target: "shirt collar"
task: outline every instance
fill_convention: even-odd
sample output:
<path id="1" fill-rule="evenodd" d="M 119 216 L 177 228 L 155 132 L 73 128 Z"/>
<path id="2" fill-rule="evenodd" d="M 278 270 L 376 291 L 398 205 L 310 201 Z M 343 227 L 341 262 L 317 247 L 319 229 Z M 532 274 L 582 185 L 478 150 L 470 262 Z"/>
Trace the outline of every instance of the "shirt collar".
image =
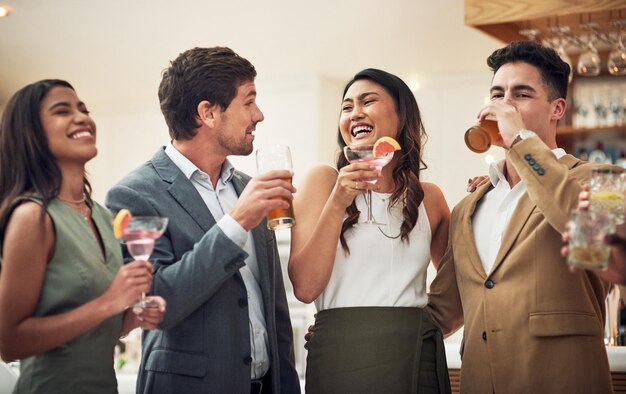
<path id="1" fill-rule="evenodd" d="M 165 148 L 164 152 L 181 171 L 187 179 L 191 179 L 196 172 L 201 173 L 205 173 L 173 146 L 172 142 L 170 141 Z M 235 169 L 231 162 L 227 158 L 223 163 L 220 175 L 220 179 L 223 184 L 229 183 L 234 175 Z"/>
<path id="2" fill-rule="evenodd" d="M 506 178 L 503 172 L 504 165 L 505 163 L 505 159 L 497 162 L 492 163 L 489 168 L 489 177 L 491 182 L 494 187 L 498 184 L 499 181 L 506 181 Z M 560 148 L 556 148 L 551 150 L 558 161 L 562 157 L 567 154 L 564 149 Z"/>

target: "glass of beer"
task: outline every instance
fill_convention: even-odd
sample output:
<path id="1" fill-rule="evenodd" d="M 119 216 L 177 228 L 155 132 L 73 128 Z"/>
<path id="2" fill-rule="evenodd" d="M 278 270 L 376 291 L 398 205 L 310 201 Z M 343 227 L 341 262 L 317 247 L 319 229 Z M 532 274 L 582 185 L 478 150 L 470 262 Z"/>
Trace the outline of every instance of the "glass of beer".
<path id="1" fill-rule="evenodd" d="M 257 149 L 256 154 L 256 161 L 258 174 L 263 174 L 272 170 L 288 170 L 292 171 L 292 160 L 289 147 L 284 145 L 272 145 Z M 296 223 L 294 212 L 291 202 L 289 207 L 285 209 L 281 208 L 273 209 L 268 213 L 267 224 L 268 228 L 272 230 L 293 227 Z M 285 180 L 292 184 L 292 177 Z"/>
<path id="2" fill-rule="evenodd" d="M 618 224 L 623 223 L 625 219 L 626 203 L 626 198 L 624 194 L 626 183 L 624 177 L 624 172 L 610 168 L 595 168 L 591 170 L 590 181 L 590 210 L 604 213 L 612 218 L 614 224 Z"/>
<path id="3" fill-rule="evenodd" d="M 608 265 L 608 259 L 610 252 L 610 247 L 604 242 L 605 236 L 611 232 L 613 227 L 611 217 L 601 212 L 583 211 L 574 210 L 570 215 L 569 228 L 570 239 L 568 247 L 569 251 L 567 259 L 567 263 L 574 266 L 585 269 L 606 269 Z"/>
<path id="4" fill-rule="evenodd" d="M 498 127 L 497 121 L 494 117 L 488 116 L 485 118 L 481 119 L 478 123 L 467 130 L 464 137 L 467 147 L 474 152 L 478 153 L 482 153 L 487 151 L 493 143 L 502 140 Z"/>

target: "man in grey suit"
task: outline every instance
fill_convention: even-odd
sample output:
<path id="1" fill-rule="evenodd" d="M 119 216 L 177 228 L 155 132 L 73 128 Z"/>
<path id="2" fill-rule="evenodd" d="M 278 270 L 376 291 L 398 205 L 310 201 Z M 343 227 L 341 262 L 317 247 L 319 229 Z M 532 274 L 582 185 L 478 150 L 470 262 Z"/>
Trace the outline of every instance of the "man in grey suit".
<path id="1" fill-rule="evenodd" d="M 255 69 L 251 64 L 228 48 L 193 48 L 179 55 L 163 73 L 159 91 L 160 103 L 172 140 L 146 163 L 129 174 L 110 190 L 105 203 L 114 213 L 125 207 L 135 215 L 169 217 L 168 229 L 157 241 L 151 260 L 155 267 L 152 292 L 168 301 L 168 310 L 158 330 L 143 332 L 143 352 L 137 387 L 137 393 L 300 393 L 300 385 L 294 365 L 292 329 L 274 233 L 266 228 L 265 216 L 271 209 L 287 207 L 295 189 L 283 179 L 292 175 L 289 171 L 275 171 L 253 178 L 235 170 L 226 157 L 230 155 L 248 155 L 252 152 L 255 127 L 264 117 L 256 104 Z"/>

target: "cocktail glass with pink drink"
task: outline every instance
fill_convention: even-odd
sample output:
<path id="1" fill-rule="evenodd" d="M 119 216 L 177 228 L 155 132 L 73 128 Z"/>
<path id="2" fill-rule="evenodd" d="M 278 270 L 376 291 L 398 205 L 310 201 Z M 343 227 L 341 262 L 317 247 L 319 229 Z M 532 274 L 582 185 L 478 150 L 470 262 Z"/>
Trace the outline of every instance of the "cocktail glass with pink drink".
<path id="1" fill-rule="evenodd" d="M 382 168 L 388 164 L 392 160 L 394 152 L 391 152 L 375 157 L 373 152 L 374 144 L 364 144 L 362 145 L 349 145 L 344 147 L 343 151 L 346 158 L 350 163 L 354 163 L 363 162 L 375 166 L 375 171 L 380 174 Z M 378 223 L 373 217 L 372 210 L 372 190 L 367 190 L 366 195 L 367 217 L 363 224 L 370 225 L 383 225 L 382 223 Z M 363 179 L 363 181 L 374 184 L 376 180 Z"/>
<path id="2" fill-rule="evenodd" d="M 129 253 L 135 260 L 143 260 L 147 261 L 152 253 L 155 245 L 155 240 L 159 238 L 165 230 L 168 222 L 168 218 L 147 216 L 133 216 L 126 227 L 124 228 L 122 237 L 125 243 Z M 134 313 L 139 313 L 145 308 L 153 306 L 146 302 L 145 293 L 142 292 L 141 299 L 133 307 Z"/>

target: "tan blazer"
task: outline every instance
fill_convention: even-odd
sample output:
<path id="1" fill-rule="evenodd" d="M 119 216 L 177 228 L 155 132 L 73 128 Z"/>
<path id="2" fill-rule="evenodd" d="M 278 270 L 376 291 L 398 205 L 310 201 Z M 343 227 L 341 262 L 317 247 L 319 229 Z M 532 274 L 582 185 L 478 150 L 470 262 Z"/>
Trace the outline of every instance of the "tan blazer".
<path id="1" fill-rule="evenodd" d="M 592 167 L 597 166 L 567 155 L 557 161 L 550 149 L 536 136 L 519 142 L 511 149 L 510 158 L 527 188 L 510 220 L 491 273 L 485 273 L 475 246 L 471 220 L 477 203 L 491 187 L 490 182 L 468 196 L 455 207 L 452 214 L 448 249 L 438 273 L 430 288 L 428 311 L 447 336 L 465 323 L 462 351 L 461 393 L 612 393 L 609 368 L 603 337 L 605 299 L 608 285 L 589 272 L 570 273 L 560 253 L 561 235 L 565 228 L 569 212 L 576 207 L 578 194 Z"/>

